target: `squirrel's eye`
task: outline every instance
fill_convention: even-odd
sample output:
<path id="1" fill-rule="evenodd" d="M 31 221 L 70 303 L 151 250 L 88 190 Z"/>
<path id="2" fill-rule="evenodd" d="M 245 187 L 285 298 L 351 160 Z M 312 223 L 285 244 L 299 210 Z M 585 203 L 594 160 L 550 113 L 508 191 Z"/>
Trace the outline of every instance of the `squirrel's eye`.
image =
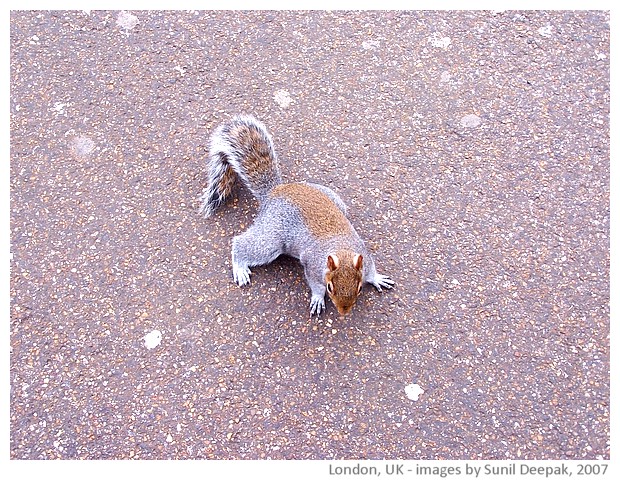
<path id="1" fill-rule="evenodd" d="M 327 289 L 330 294 L 333 294 L 333 286 L 332 282 L 328 282 L 327 285 Z"/>

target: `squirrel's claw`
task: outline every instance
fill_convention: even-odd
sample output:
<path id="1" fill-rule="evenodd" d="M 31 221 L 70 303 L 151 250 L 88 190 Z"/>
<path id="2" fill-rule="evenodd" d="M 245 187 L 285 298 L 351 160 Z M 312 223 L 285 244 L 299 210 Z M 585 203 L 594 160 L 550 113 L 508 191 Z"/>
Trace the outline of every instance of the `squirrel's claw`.
<path id="1" fill-rule="evenodd" d="M 370 283 L 372 283 L 378 291 L 382 291 L 382 287 L 387 289 L 391 289 L 395 282 L 390 278 L 388 276 L 377 273 L 374 278 Z"/>
<path id="2" fill-rule="evenodd" d="M 242 267 L 238 265 L 233 265 L 233 276 L 234 280 L 240 287 L 246 285 L 250 283 L 250 277 L 251 273 L 250 269 L 246 266 L 247 267 Z"/>
<path id="3" fill-rule="evenodd" d="M 317 295 L 313 294 L 311 300 L 310 305 L 310 309 L 311 315 L 312 315 L 316 314 L 318 317 L 325 308 L 325 306 L 324 297 Z"/>

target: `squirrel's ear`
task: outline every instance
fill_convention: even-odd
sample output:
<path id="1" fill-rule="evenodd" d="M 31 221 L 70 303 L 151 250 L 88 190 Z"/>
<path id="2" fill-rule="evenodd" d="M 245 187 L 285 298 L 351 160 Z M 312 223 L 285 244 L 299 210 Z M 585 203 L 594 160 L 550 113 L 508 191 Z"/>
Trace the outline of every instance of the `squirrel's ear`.
<path id="1" fill-rule="evenodd" d="M 361 270 L 362 268 L 363 256 L 360 254 L 356 254 L 353 259 L 353 263 L 354 267 L 358 270 Z"/>
<path id="2" fill-rule="evenodd" d="M 335 255 L 328 255 L 327 264 L 329 271 L 333 271 L 337 269 L 339 266 L 339 260 L 337 256 Z"/>

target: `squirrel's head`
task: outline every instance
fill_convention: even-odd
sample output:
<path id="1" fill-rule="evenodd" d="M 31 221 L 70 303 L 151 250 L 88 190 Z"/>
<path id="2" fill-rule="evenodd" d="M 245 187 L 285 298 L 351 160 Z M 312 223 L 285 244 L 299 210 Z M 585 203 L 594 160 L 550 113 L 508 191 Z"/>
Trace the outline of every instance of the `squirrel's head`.
<path id="1" fill-rule="evenodd" d="M 338 256 L 334 254 L 328 256 L 327 261 L 327 272 L 325 276 L 327 292 L 332 301 L 337 308 L 339 313 L 343 315 L 349 313 L 356 301 L 361 291 L 363 283 L 362 270 L 363 262 L 363 258 L 361 254 L 345 255 Z"/>

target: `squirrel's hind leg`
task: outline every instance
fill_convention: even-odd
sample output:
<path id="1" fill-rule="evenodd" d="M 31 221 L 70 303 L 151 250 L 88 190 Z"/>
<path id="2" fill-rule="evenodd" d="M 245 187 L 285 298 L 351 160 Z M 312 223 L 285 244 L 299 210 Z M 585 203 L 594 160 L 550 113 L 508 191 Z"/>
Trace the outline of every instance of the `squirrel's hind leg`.
<path id="1" fill-rule="evenodd" d="M 271 232 L 262 228 L 260 224 L 255 223 L 242 234 L 233 238 L 232 247 L 233 279 L 240 287 L 250 283 L 250 279 L 251 271 L 249 267 L 271 263 L 274 260 L 283 252 L 280 239 Z"/>

